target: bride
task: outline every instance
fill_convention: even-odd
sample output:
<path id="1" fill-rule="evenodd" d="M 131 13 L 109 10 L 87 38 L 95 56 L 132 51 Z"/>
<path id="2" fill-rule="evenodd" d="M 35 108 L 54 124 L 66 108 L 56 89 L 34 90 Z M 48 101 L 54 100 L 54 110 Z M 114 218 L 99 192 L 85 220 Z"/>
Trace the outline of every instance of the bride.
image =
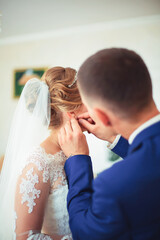
<path id="1" fill-rule="evenodd" d="M 27 239 L 64 240 L 73 239 L 69 227 L 69 220 L 66 201 L 68 189 L 66 177 L 63 169 L 66 157 L 59 147 L 57 135 L 61 126 L 72 116 L 76 117 L 76 115 L 85 112 L 86 110 L 81 101 L 76 81 L 76 71 L 70 68 L 54 67 L 45 72 L 41 80 L 35 79 L 29 80 L 26 84 L 21 95 L 15 114 L 12 125 L 8 143 L 3 167 L 0 180 L 0 240 L 6 240 L 15 239 L 22 240 Z"/>

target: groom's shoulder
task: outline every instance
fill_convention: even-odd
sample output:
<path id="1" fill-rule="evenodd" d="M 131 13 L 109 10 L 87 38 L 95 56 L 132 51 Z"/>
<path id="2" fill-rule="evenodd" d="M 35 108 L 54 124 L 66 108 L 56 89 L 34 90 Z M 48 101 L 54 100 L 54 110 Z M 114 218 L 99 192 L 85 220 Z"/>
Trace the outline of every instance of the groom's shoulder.
<path id="1" fill-rule="evenodd" d="M 116 162 L 110 167 L 101 172 L 98 176 L 102 178 L 103 179 L 109 180 L 114 178 L 115 180 L 115 181 L 121 177 L 122 180 L 122 175 L 124 178 L 127 172 L 126 170 L 130 171 L 131 163 L 133 159 L 133 156 L 131 155 L 129 156 L 128 156 L 123 159 Z"/>
<path id="2" fill-rule="evenodd" d="M 127 192 L 130 187 L 130 184 L 134 184 L 134 180 L 135 182 L 137 176 L 137 172 L 136 168 L 134 168 L 132 164 L 130 164 L 132 160 L 130 156 L 123 160 L 122 160 L 116 163 L 111 167 L 105 170 L 98 175 L 95 181 L 95 187 L 97 184 L 98 188 L 100 186 L 102 191 L 105 193 L 106 191 L 107 195 L 109 192 L 116 195 L 118 194 L 122 194 L 122 192 Z"/>

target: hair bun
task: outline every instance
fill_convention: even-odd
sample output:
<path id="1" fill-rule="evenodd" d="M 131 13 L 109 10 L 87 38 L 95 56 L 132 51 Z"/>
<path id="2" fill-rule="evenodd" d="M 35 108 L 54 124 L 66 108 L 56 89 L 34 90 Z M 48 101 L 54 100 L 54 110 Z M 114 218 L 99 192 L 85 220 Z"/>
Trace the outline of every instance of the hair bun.
<path id="1" fill-rule="evenodd" d="M 68 112 L 73 111 L 79 108 L 82 104 L 81 98 L 79 92 L 75 79 L 76 74 L 76 70 L 71 68 L 55 67 L 53 67 L 45 72 L 43 76 L 42 75 L 42 80 L 45 81 L 49 88 L 50 95 L 51 109 L 51 121 L 50 126 L 52 126 L 57 127 L 61 125 L 62 121 L 62 113 L 64 112 Z M 31 109 L 32 107 L 32 102 L 30 104 Z"/>

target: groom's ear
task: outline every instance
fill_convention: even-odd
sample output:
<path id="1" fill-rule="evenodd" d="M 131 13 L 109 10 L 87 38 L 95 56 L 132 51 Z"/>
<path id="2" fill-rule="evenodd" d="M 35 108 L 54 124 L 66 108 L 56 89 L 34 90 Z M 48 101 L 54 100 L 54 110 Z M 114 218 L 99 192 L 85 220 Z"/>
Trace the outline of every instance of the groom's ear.
<path id="1" fill-rule="evenodd" d="M 111 126 L 111 124 L 109 116 L 103 111 L 99 109 L 94 109 L 99 120 L 106 126 Z"/>

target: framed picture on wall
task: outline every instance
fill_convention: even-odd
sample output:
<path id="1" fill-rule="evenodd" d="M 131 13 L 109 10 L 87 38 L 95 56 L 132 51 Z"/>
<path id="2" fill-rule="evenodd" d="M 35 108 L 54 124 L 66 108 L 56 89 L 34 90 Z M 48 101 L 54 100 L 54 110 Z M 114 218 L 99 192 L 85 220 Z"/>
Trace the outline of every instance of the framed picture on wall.
<path id="1" fill-rule="evenodd" d="M 47 69 L 46 67 L 41 67 L 43 68 L 33 68 L 19 69 L 15 69 L 14 72 L 14 81 L 13 92 L 13 96 L 14 98 L 18 98 L 20 95 L 23 89 L 23 88 L 27 81 L 33 78 L 38 78 L 39 80 Z"/>

